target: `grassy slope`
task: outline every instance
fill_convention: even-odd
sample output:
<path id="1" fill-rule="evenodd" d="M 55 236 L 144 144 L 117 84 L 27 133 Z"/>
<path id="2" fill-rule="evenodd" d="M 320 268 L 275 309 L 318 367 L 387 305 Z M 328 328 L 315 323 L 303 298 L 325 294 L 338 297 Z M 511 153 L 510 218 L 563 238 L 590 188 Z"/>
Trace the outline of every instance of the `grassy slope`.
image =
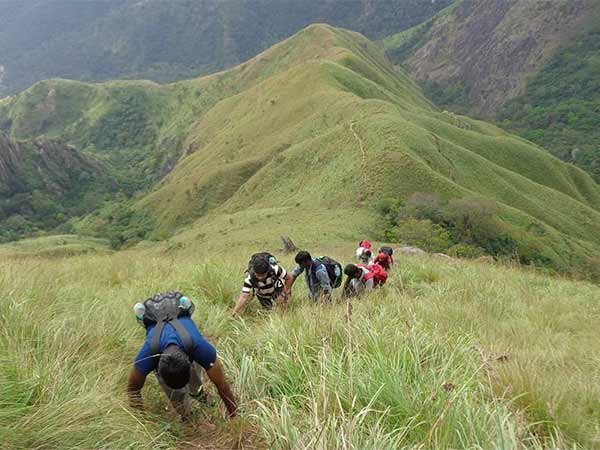
<path id="1" fill-rule="evenodd" d="M 12 243 L 4 244 L 0 247 L 0 256 L 7 258 L 53 258 L 51 257 L 61 258 L 90 253 L 96 253 L 105 254 L 112 253 L 108 246 L 108 241 L 101 239 L 71 235 L 53 235 L 51 236 L 27 239 L 23 239 Z"/>
<path id="2" fill-rule="evenodd" d="M 254 300 L 243 318 L 232 321 L 227 316 L 238 292 L 248 254 L 260 248 L 276 249 L 277 236 L 260 232 L 260 222 L 246 226 L 247 242 L 230 240 L 231 235 L 216 235 L 208 242 L 188 239 L 183 250 L 157 246 L 105 256 L 81 256 L 64 259 L 1 259 L 0 312 L 7 326 L 0 333 L 0 387 L 0 437 L 5 448 L 174 448 L 177 441 L 193 439 L 208 447 L 213 435 L 226 442 L 241 440 L 264 448 L 390 449 L 394 448 L 485 449 L 564 448 L 577 442 L 584 448 L 598 448 L 598 361 L 594 359 L 599 312 L 596 301 L 600 291 L 591 285 L 558 280 L 513 269 L 463 262 L 399 257 L 399 266 L 382 292 L 354 304 L 350 329 L 344 304 L 318 308 L 306 302 L 304 283 L 298 283 L 290 312 L 262 316 Z M 180 288 L 198 303 L 194 319 L 218 349 L 242 406 L 242 418 L 231 426 L 220 421 L 220 405 L 199 408 L 198 421 L 181 429 L 164 412 L 165 401 L 152 379 L 146 388 L 147 416 L 133 415 L 126 409 L 124 394 L 126 375 L 143 335 L 130 312 L 132 304 L 155 291 Z M 309 249 L 329 254 L 344 262 L 351 260 L 354 243 L 335 238 L 324 245 L 313 244 Z M 301 245 L 312 241 L 311 229 L 297 237 Z M 291 256 L 281 258 L 285 267 L 291 267 Z M 441 386 L 449 382 L 456 387 L 448 392 Z M 217 432 L 208 432 L 211 423 L 216 423 Z M 506 354 L 507 362 L 496 360 Z"/>

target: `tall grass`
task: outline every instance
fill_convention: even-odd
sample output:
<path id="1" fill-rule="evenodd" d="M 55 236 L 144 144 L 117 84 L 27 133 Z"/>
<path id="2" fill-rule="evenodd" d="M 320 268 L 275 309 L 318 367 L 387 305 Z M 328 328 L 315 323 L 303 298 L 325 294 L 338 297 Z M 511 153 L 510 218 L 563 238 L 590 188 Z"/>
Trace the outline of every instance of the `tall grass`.
<path id="1" fill-rule="evenodd" d="M 489 449 L 598 448 L 598 368 L 596 331 L 598 323 L 598 288 L 584 284 L 556 280 L 515 270 L 468 263 L 414 258 L 402 260 L 384 290 L 351 304 L 315 305 L 305 298 L 305 287 L 299 282 L 289 309 L 264 314 L 254 300 L 240 319 L 229 319 L 229 313 L 240 287 L 247 258 L 243 252 L 225 261 L 202 263 L 185 250 L 170 254 L 139 250 L 114 254 L 55 259 L 6 260 L 0 263 L 0 441 L 3 449 L 173 448 L 194 436 L 210 438 L 203 424 L 213 422 L 222 437 L 240 431 L 256 447 L 287 449 Z M 222 420 L 220 403 L 198 408 L 199 422 L 179 427 L 165 411 L 166 402 L 150 377 L 144 392 L 148 412 L 142 414 L 129 410 L 125 396 L 126 375 L 144 335 L 131 313 L 132 304 L 159 290 L 182 289 L 198 303 L 194 317 L 204 334 L 216 345 L 241 404 L 240 425 Z M 350 259 L 342 251 L 330 253 L 341 260 Z M 283 258 L 283 265 L 290 269 L 290 258 Z"/>

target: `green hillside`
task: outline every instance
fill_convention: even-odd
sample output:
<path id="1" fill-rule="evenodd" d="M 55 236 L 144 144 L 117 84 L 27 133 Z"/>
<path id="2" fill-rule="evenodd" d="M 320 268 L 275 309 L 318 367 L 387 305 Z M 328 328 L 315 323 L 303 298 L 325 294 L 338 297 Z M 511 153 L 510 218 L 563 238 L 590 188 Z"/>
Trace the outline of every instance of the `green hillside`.
<path id="1" fill-rule="evenodd" d="M 208 77 L 162 86 L 147 82 L 114 82 L 94 85 L 56 80 L 42 82 L 0 106 L 0 117 L 14 137 L 25 138 L 41 134 L 63 139 L 112 163 L 137 189 L 147 187 L 175 166 L 148 194 L 134 199 L 134 210 L 151 218 L 153 232 L 141 232 L 140 237 L 165 237 L 188 226 L 201 217 L 203 225 L 223 214 L 246 214 L 278 207 L 286 225 L 291 221 L 319 223 L 311 217 L 332 217 L 349 236 L 357 231 L 344 217 L 355 213 L 371 215 L 378 226 L 371 229 L 372 234 L 382 233 L 386 227 L 375 208 L 384 200 L 405 200 L 414 192 L 437 193 L 444 203 L 457 198 L 488 198 L 497 201 L 497 218 L 504 254 L 517 254 L 522 262 L 543 265 L 562 272 L 574 266 L 587 265 L 598 252 L 600 231 L 600 188 L 583 171 L 563 163 L 536 146 L 488 124 L 436 110 L 404 73 L 392 69 L 380 50 L 360 34 L 315 24 L 237 68 Z M 114 215 L 101 212 L 75 224 L 76 230 L 101 235 L 102 227 Z M 328 213 L 337 210 L 347 214 Z"/>
<path id="2" fill-rule="evenodd" d="M 424 22 L 408 30 L 389 36 L 382 40 L 387 54 L 395 63 L 403 65 L 420 83 L 428 97 L 442 108 L 465 114 L 482 116 L 498 122 L 502 127 L 542 146 L 564 161 L 573 163 L 592 174 L 600 182 L 600 164 L 599 139 L 596 124 L 598 120 L 600 88 L 597 75 L 600 55 L 600 3 L 592 0 L 558 1 L 548 3 L 542 9 L 533 1 L 498 2 L 486 0 L 479 2 L 457 2 Z"/>
<path id="3" fill-rule="evenodd" d="M 13 141 L 0 134 L 0 242 L 13 240 L 26 235 L 30 235 L 42 230 L 51 230 L 64 225 L 69 218 L 89 213 L 99 207 L 105 199 L 113 198 L 115 180 L 110 176 L 109 171 L 100 161 L 60 142 L 45 139 L 37 140 Z"/>
<path id="4" fill-rule="evenodd" d="M 542 70 L 528 81 L 525 92 L 520 96 L 508 103 L 497 115 L 501 125 L 546 148 L 563 160 L 571 162 L 588 171 L 600 183 L 600 132 L 597 126 L 600 109 L 600 81 L 598 75 L 600 68 L 600 8 L 587 27 L 571 38 Z"/>
<path id="5" fill-rule="evenodd" d="M 87 81 L 121 78 L 145 78 L 165 82 L 211 73 L 240 63 L 314 22 L 325 22 L 362 32 L 372 38 L 377 38 L 406 29 L 423 21 L 448 4 L 451 0 L 424 1 L 420 0 L 302 0 L 255 0 L 251 1 L 181 0 L 170 2 L 159 0 L 92 0 L 84 1 L 62 0 L 7 0 L 0 3 L 0 97 L 13 94 L 30 86 L 40 80 L 56 77 Z"/>

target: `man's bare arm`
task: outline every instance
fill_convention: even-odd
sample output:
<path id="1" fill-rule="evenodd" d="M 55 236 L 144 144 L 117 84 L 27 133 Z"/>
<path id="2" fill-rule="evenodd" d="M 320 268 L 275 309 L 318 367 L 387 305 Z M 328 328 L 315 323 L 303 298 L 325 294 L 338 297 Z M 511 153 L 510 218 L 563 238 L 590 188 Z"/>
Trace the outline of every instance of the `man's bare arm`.
<path id="1" fill-rule="evenodd" d="M 284 284 L 283 293 L 287 296 L 289 296 L 292 287 L 294 283 L 296 278 L 293 274 L 290 273 L 289 272 L 285 278 L 285 282 Z"/>
<path id="2" fill-rule="evenodd" d="M 133 367 L 129 375 L 128 379 L 127 392 L 129 398 L 130 406 L 141 409 L 143 408 L 143 402 L 141 394 L 141 391 L 145 383 L 146 376 L 135 367 Z"/>
<path id="3" fill-rule="evenodd" d="M 242 292 L 238 298 L 235 306 L 232 313 L 232 316 L 236 316 L 243 308 L 248 300 L 251 294 Z"/>
<path id="4" fill-rule="evenodd" d="M 224 375 L 220 361 L 217 359 L 214 365 L 210 369 L 206 370 L 207 375 L 217 388 L 218 392 L 228 411 L 228 417 L 235 417 L 237 409 L 237 404 L 228 382 Z"/>

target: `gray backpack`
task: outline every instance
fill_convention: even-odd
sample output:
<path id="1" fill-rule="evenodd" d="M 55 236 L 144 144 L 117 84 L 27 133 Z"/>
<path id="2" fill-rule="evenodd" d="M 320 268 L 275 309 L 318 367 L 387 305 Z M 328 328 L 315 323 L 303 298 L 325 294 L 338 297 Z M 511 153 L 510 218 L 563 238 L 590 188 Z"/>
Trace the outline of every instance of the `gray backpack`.
<path id="1" fill-rule="evenodd" d="M 160 353 L 160 339 L 164 326 L 168 323 L 173 326 L 183 343 L 186 354 L 191 355 L 193 347 L 192 339 L 188 332 L 185 328 L 177 319 L 185 316 L 189 317 L 194 306 L 187 308 L 182 307 L 180 300 L 183 296 L 180 292 L 171 292 L 159 293 L 144 301 L 145 312 L 143 318 L 143 324 L 146 329 L 150 326 L 155 325 L 154 332 L 150 346 L 151 354 L 154 356 Z"/>

